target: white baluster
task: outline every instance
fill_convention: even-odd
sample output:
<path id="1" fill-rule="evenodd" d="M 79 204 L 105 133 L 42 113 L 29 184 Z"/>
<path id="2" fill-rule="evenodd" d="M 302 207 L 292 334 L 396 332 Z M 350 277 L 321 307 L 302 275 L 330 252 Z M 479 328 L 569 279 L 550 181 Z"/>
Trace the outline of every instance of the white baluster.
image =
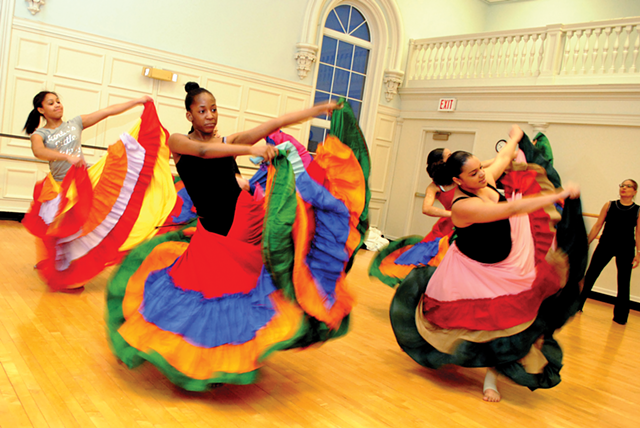
<path id="1" fill-rule="evenodd" d="M 483 39 L 482 43 L 483 45 L 482 59 L 480 71 L 480 78 L 484 78 L 485 66 L 487 58 L 487 54 L 489 39 Z"/>
<path id="2" fill-rule="evenodd" d="M 454 45 L 455 46 L 455 50 L 454 50 L 452 55 L 450 53 L 450 57 L 452 56 L 452 65 L 449 73 L 449 70 L 446 78 L 455 78 L 456 70 L 458 66 L 459 61 L 458 57 L 459 53 L 460 41 L 456 41 Z M 453 47 L 452 45 L 452 49 L 453 51 Z"/>
<path id="3" fill-rule="evenodd" d="M 541 66 L 543 58 L 544 58 L 545 50 L 546 33 L 541 33 L 540 38 L 540 46 L 538 59 L 534 74 L 536 78 L 540 75 L 541 71 Z"/>
<path id="4" fill-rule="evenodd" d="M 443 57 L 442 64 L 441 68 L 440 79 L 446 79 L 448 74 L 448 72 L 451 62 L 451 56 L 453 48 L 453 46 L 452 42 L 448 42 L 446 45 L 447 51 L 446 59 L 443 54 Z"/>
<path id="5" fill-rule="evenodd" d="M 436 61 L 438 53 L 439 47 L 439 43 L 435 43 L 433 46 L 431 54 L 429 57 L 429 61 L 427 75 L 427 80 L 433 78 L 435 78 L 435 73 Z"/>
<path id="6" fill-rule="evenodd" d="M 632 27 L 633 26 L 629 25 L 625 27 L 626 36 L 625 41 L 623 47 L 623 56 L 621 68 L 620 72 L 625 73 L 626 71 L 626 63 L 628 55 L 629 46 L 630 42 L 630 38 Z"/>
<path id="7" fill-rule="evenodd" d="M 416 80 L 418 73 L 418 62 L 420 46 L 416 46 L 416 45 L 413 39 L 410 42 L 409 53 L 410 51 L 410 59 L 409 64 L 410 68 L 409 72 L 410 80 Z"/>
<path id="8" fill-rule="evenodd" d="M 439 75 L 439 71 L 441 59 L 442 54 L 441 53 L 440 47 L 444 46 L 444 44 L 442 43 L 437 43 L 437 46 L 434 59 L 434 64 L 432 78 L 434 79 L 438 79 Z"/>
<path id="9" fill-rule="evenodd" d="M 621 26 L 616 26 L 614 30 L 616 34 L 615 37 L 614 45 L 612 55 L 612 60 L 610 70 L 612 73 L 616 73 L 616 61 L 618 53 L 619 45 L 620 34 L 622 29 Z"/>
<path id="10" fill-rule="evenodd" d="M 629 71 L 631 73 L 635 73 L 636 71 L 636 61 L 637 59 L 640 46 L 640 31 L 638 31 L 638 26 L 633 26 L 636 30 L 636 40 L 635 38 L 633 57 L 632 65 Z"/>
<path id="11" fill-rule="evenodd" d="M 569 69 L 568 62 L 570 51 L 573 35 L 573 30 L 568 30 L 566 35 L 565 42 L 565 48 L 564 59 L 562 69 L 563 67 L 563 74 L 567 74 Z"/>
<path id="12" fill-rule="evenodd" d="M 475 63 L 474 65 L 473 76 L 475 79 L 478 75 L 478 68 L 480 60 L 482 44 L 482 40 L 478 38 L 475 42 L 476 48 Z"/>
<path id="13" fill-rule="evenodd" d="M 415 43 L 413 39 L 410 39 L 409 46 L 409 58 L 408 65 L 409 71 L 408 75 L 410 80 L 414 80 L 416 75 L 415 69 L 416 71 L 415 61 L 417 56 Z"/>
<path id="14" fill-rule="evenodd" d="M 605 74 L 607 71 L 606 67 L 605 69 L 606 62 L 608 58 L 609 48 L 609 37 L 612 30 L 612 28 L 608 27 L 604 29 L 605 39 L 605 44 L 603 48 L 603 57 L 600 72 L 601 70 L 601 74 Z"/>
<path id="15" fill-rule="evenodd" d="M 577 59 L 579 54 L 582 35 L 582 30 L 577 30 L 576 33 L 576 44 L 574 47 L 573 54 L 573 58 L 572 73 L 576 75 L 577 67 Z"/>
<path id="16" fill-rule="evenodd" d="M 527 34 L 523 36 L 523 48 L 521 53 L 521 57 L 520 62 L 521 60 L 520 69 L 520 75 L 523 76 L 525 75 L 525 69 L 526 71 L 525 65 L 527 58 L 527 49 L 530 36 L 531 35 Z"/>
<path id="17" fill-rule="evenodd" d="M 509 73 L 511 69 L 510 65 L 511 65 L 510 61 L 511 57 L 511 49 L 513 49 L 513 45 L 511 44 L 513 41 L 513 36 L 507 36 L 506 47 L 507 45 L 507 47 L 504 52 L 504 77 L 509 77 Z"/>
<path id="18" fill-rule="evenodd" d="M 469 59 L 468 59 L 471 49 L 467 50 L 467 46 L 471 44 L 469 40 L 462 40 L 462 50 L 460 56 L 460 65 L 458 78 L 464 78 L 465 72 L 466 71 L 468 76 Z"/>
<path id="19" fill-rule="evenodd" d="M 530 54 L 529 66 L 527 70 L 527 75 L 531 75 L 534 73 L 533 68 L 535 65 L 536 43 L 539 35 L 535 32 L 532 36 L 532 43 L 531 47 Z"/>
<path id="20" fill-rule="evenodd" d="M 585 33 L 585 43 L 582 52 L 582 64 L 581 71 L 580 69 L 581 74 L 585 74 L 586 72 L 586 67 L 587 59 L 590 47 L 590 39 L 592 31 L 592 29 L 586 29 L 584 35 Z"/>
<path id="21" fill-rule="evenodd" d="M 429 60 L 433 51 L 434 44 L 430 43 L 424 47 L 425 52 L 422 58 L 421 65 L 421 71 L 420 80 L 424 80 L 428 79 L 428 75 L 430 71 L 429 67 L 430 65 Z"/>
<path id="22" fill-rule="evenodd" d="M 592 61 L 590 70 L 589 71 L 590 75 L 595 73 L 595 67 L 599 51 L 599 44 L 600 36 L 602 32 L 602 28 L 596 28 L 594 31 L 595 42 L 592 51 L 591 55 L 592 57 L 591 61 Z"/>
<path id="23" fill-rule="evenodd" d="M 511 74 L 512 76 L 516 76 L 517 70 L 517 66 L 519 55 L 519 49 L 521 38 L 520 34 L 515 37 L 515 46 L 514 50 L 513 55 L 511 70 L 512 70 Z"/>
<path id="24" fill-rule="evenodd" d="M 492 76 L 494 64 L 495 50 L 496 42 L 496 38 L 492 37 L 490 41 L 490 48 L 489 46 L 490 52 L 490 57 L 488 71 L 488 77 L 491 78 Z"/>
<path id="25" fill-rule="evenodd" d="M 496 77 L 500 77 L 501 72 L 500 71 L 502 64 L 502 51 L 504 44 L 504 37 L 500 36 L 497 40 L 496 47 L 495 45 L 495 50 L 497 51 L 496 72 Z"/>

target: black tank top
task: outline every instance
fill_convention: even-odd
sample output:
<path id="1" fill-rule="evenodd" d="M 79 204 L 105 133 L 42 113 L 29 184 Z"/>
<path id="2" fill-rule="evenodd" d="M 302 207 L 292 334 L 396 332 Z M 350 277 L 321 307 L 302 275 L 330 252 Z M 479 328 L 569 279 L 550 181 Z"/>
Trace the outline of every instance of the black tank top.
<path id="1" fill-rule="evenodd" d="M 511 238 L 510 223 L 508 219 L 504 219 L 493 222 L 485 223 L 475 223 L 466 227 L 456 227 L 456 244 L 460 251 L 468 257 L 482 263 L 497 263 L 507 258 L 511 250 L 512 244 Z M 460 197 L 453 201 L 452 205 L 459 200 L 478 196 L 460 189 L 466 196 Z M 499 195 L 499 202 L 505 202 L 506 198 L 492 185 L 487 185 L 492 189 L 496 191 Z"/>
<path id="2" fill-rule="evenodd" d="M 629 206 L 623 206 L 618 199 L 617 201 L 611 201 L 605 219 L 605 225 L 602 235 L 600 239 L 600 243 L 611 244 L 622 247 L 635 247 L 635 229 L 637 222 L 640 206 L 634 203 Z"/>
<path id="3" fill-rule="evenodd" d="M 176 167 L 188 193 L 193 202 L 202 225 L 208 231 L 227 236 L 233 222 L 237 200 L 241 190 L 234 175 L 239 171 L 234 158 L 230 157 L 207 159 L 189 155 L 181 155 Z"/>

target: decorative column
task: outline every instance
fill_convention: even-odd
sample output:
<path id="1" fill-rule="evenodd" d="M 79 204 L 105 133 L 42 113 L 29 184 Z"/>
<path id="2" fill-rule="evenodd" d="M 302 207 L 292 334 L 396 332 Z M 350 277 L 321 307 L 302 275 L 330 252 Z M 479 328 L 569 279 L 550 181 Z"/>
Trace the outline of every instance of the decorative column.
<path id="1" fill-rule="evenodd" d="M 307 74 L 311 69 L 311 67 L 317 56 L 318 46 L 310 44 L 299 43 L 296 45 L 297 51 L 295 57 L 297 64 L 298 75 L 301 80 L 306 78 Z"/>
<path id="2" fill-rule="evenodd" d="M 40 7 L 44 5 L 45 4 L 45 0 L 27 0 L 25 1 L 29 4 L 28 9 L 31 13 L 33 15 L 38 14 L 36 13 L 40 12 Z"/>
<path id="3" fill-rule="evenodd" d="M 529 122 L 529 125 L 532 126 L 533 130 L 537 133 L 538 132 L 545 133 L 547 128 L 549 127 L 549 123 L 539 122 Z"/>
<path id="4" fill-rule="evenodd" d="M 385 72 L 383 82 L 386 88 L 385 93 L 386 99 L 388 102 L 392 101 L 394 97 L 398 92 L 398 87 L 402 84 L 403 80 L 404 72 L 399 70 L 387 70 Z"/>

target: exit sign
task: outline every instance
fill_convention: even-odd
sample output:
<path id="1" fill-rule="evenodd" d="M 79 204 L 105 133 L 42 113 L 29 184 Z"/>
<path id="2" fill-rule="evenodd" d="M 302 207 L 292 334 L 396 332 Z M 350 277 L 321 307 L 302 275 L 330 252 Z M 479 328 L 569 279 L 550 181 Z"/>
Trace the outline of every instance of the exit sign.
<path id="1" fill-rule="evenodd" d="M 455 98 L 441 98 L 439 102 L 438 111 L 454 111 L 456 107 L 457 101 Z"/>

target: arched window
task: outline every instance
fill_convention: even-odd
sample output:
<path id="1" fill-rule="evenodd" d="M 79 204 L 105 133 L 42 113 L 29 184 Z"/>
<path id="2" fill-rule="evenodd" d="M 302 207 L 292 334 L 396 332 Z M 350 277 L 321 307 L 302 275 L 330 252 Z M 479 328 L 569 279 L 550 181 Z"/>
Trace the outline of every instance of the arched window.
<path id="1" fill-rule="evenodd" d="M 336 100 L 342 97 L 346 97 L 354 111 L 355 115 L 359 119 L 365 91 L 364 91 L 371 48 L 372 47 L 370 30 L 365 17 L 359 10 L 350 5 L 342 5 L 333 9 L 329 14 L 325 22 L 319 59 L 318 72 L 314 99 L 315 103 L 331 100 Z M 325 114 L 312 120 L 308 148 L 311 152 L 315 152 L 318 143 L 323 141 L 330 126 L 329 118 Z"/>

